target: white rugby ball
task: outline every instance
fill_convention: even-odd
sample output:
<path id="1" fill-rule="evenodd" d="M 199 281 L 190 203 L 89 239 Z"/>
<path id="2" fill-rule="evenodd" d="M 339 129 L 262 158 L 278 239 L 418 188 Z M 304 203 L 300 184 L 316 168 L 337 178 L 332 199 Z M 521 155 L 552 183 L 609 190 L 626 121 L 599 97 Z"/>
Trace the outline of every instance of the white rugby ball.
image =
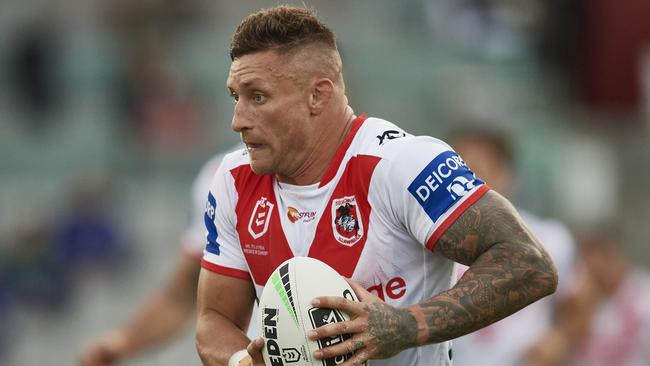
<path id="1" fill-rule="evenodd" d="M 311 299 L 321 296 L 338 296 L 358 301 L 354 292 L 344 278 L 328 265 L 316 259 L 308 257 L 294 257 L 284 262 L 273 271 L 263 290 L 259 303 L 259 333 L 265 340 L 263 355 L 266 366 L 326 366 L 337 365 L 350 358 L 352 354 L 324 360 L 315 359 L 312 354 L 315 350 L 337 344 L 349 339 L 351 335 L 341 335 L 313 341 L 308 339 L 307 334 L 310 330 L 329 323 L 349 320 L 349 315 L 335 309 L 311 307 Z"/>

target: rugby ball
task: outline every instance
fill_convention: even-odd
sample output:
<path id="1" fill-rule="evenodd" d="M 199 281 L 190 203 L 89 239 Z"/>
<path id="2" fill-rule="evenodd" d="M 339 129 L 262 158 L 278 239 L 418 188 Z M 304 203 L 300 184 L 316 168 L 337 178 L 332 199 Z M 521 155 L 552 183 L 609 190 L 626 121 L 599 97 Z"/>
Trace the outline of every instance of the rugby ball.
<path id="1" fill-rule="evenodd" d="M 338 296 L 358 301 L 354 292 L 344 278 L 328 265 L 316 259 L 307 257 L 294 257 L 284 262 L 273 271 L 263 290 L 259 303 L 259 333 L 265 340 L 263 355 L 266 366 L 330 366 L 339 364 L 350 358 L 352 354 L 324 360 L 315 359 L 312 354 L 315 350 L 337 344 L 349 339 L 351 335 L 340 335 L 313 341 L 309 340 L 307 334 L 312 329 L 334 322 L 349 320 L 349 315 L 335 309 L 311 307 L 311 299 L 321 296 Z"/>

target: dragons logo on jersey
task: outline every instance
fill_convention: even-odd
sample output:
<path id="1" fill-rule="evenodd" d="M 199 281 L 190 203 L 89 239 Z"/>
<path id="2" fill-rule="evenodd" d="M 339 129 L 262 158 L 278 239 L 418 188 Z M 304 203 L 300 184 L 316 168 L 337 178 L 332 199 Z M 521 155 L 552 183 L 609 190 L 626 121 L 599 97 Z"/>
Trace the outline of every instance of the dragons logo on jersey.
<path id="1" fill-rule="evenodd" d="M 274 207 L 274 204 L 268 201 L 267 197 L 261 197 L 257 202 L 254 208 L 249 221 L 248 230 L 251 236 L 256 240 L 267 232 L 270 221 L 271 214 Z"/>
<path id="2" fill-rule="evenodd" d="M 332 202 L 332 217 L 333 221 L 332 226 L 335 239 L 340 243 L 347 246 L 352 246 L 358 242 L 363 236 L 364 233 L 363 224 L 355 196 L 346 196 L 346 197 L 334 199 Z"/>

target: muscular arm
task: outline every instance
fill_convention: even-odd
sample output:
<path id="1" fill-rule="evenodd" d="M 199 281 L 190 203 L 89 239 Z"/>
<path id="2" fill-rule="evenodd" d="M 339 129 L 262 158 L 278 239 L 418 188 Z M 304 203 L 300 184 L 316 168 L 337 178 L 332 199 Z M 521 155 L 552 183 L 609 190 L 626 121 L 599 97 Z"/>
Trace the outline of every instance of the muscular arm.
<path id="1" fill-rule="evenodd" d="M 511 314 L 531 303 L 554 292 L 557 285 L 557 272 L 547 252 L 528 229 L 512 205 L 498 193 L 490 191 L 463 213 L 438 241 L 435 251 L 450 259 L 470 266 L 468 270 L 453 288 L 410 308 L 418 323 L 418 334 L 415 344 L 433 343 L 455 338 L 486 326 Z"/>
<path id="2" fill-rule="evenodd" d="M 319 297 L 317 306 L 338 308 L 351 315 L 353 321 L 327 325 L 314 331 L 310 338 L 315 339 L 342 333 L 354 333 L 353 337 L 345 342 L 315 352 L 317 358 L 328 358 L 357 350 L 354 357 L 341 365 L 346 366 L 373 359 L 390 357 L 407 348 L 449 340 L 476 330 L 496 321 L 555 291 L 557 283 L 557 274 L 553 263 L 546 251 L 528 230 L 515 210 L 507 200 L 494 191 L 489 191 L 462 214 L 438 241 L 434 250 L 445 257 L 470 266 L 468 270 L 454 287 L 419 303 L 404 309 L 395 309 L 355 283 L 351 283 L 361 302 L 357 303 L 342 298 L 330 297 Z"/>
<path id="3" fill-rule="evenodd" d="M 197 304 L 198 310 L 196 342 L 198 352 L 204 365 L 227 365 L 229 359 L 236 351 L 247 348 L 250 341 L 246 335 L 255 297 L 253 283 L 250 281 L 221 275 L 202 269 L 199 279 Z"/>

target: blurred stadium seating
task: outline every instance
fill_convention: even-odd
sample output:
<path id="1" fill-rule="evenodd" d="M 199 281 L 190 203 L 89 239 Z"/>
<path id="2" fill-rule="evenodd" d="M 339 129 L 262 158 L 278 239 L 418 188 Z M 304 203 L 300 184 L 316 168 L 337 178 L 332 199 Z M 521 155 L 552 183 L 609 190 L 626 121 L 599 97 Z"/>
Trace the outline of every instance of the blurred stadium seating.
<path id="1" fill-rule="evenodd" d="M 231 107 L 224 85 L 229 65 L 227 41 L 239 20 L 251 11 L 276 3 L 261 0 L 242 2 L 197 0 L 111 1 L 56 0 L 57 7 L 43 0 L 3 0 L 0 9 L 0 264 L 0 322 L 11 326 L 0 329 L 0 365 L 72 365 L 82 342 L 126 317 L 130 308 L 158 283 L 178 251 L 174 243 L 188 218 L 190 181 L 206 158 L 239 140 L 229 127 Z M 309 1 L 338 34 L 350 102 L 356 111 L 397 121 L 410 132 L 444 137 L 457 121 L 469 116 L 500 122 L 517 140 L 518 163 L 525 179 L 517 183 L 520 206 L 564 219 L 577 230 L 608 220 L 620 224 L 631 246 L 627 249 L 641 264 L 650 265 L 650 252 L 645 244 L 650 234 L 650 120 L 647 90 L 639 75 L 637 98 L 615 109 L 581 98 L 571 70 L 581 66 L 581 54 L 568 54 L 579 37 L 564 11 L 580 19 L 591 19 L 577 8 L 545 8 L 542 1 L 526 1 L 517 6 L 507 2 L 412 1 L 364 0 L 350 2 L 317 0 Z M 6 269 L 14 266 L 18 247 L 31 253 L 29 268 L 43 269 L 42 263 L 56 261 L 63 251 L 55 242 L 73 203 L 99 211 L 102 229 L 86 229 L 97 247 L 81 261 L 65 262 L 58 277 L 48 276 L 53 296 L 42 300 L 53 307 L 26 301 L 14 292 L 16 277 Z M 198 364 L 190 331 L 185 340 L 153 357 L 134 361 L 134 365 L 176 365 L 191 359 Z M 39 232 L 39 243 L 11 234 L 23 228 Z M 93 187 L 95 196 L 82 195 L 82 201 L 74 201 L 78 187 Z M 650 70 L 649 59 L 638 47 L 639 70 Z M 639 29 L 639 43 L 650 46 L 650 31 Z M 75 253 L 85 246 L 83 237 L 71 249 Z M 624 66 L 613 63 L 602 70 Z"/>

